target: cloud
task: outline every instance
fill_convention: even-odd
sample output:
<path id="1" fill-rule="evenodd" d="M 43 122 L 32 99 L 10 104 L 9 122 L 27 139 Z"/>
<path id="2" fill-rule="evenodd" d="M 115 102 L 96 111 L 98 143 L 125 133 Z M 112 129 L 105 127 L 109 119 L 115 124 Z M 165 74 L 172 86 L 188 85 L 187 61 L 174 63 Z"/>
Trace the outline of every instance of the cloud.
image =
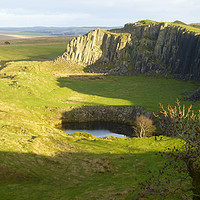
<path id="1" fill-rule="evenodd" d="M 73 26 L 75 21 L 80 21 L 85 19 L 89 19 L 91 17 L 89 14 L 83 13 L 54 13 L 56 14 L 51 13 L 47 14 L 48 13 L 36 13 L 32 12 L 32 13 L 24 11 L 23 9 L 16 9 L 11 12 L 8 10 L 0 10 L 0 26 L 3 27 L 7 27 L 11 26 L 15 27 L 26 26 Z"/>
<path id="2" fill-rule="evenodd" d="M 200 22 L 200 5 L 199 0 L 122 0 L 57 0 L 16 0 L 8 0 L 1 2 L 0 15 L 0 26 L 37 26 L 35 25 L 44 26 L 93 26 L 97 25 L 108 26 L 113 26 L 122 25 L 128 22 L 134 22 L 143 19 L 150 19 L 158 21 L 173 21 L 177 19 L 181 20 L 187 23 L 196 22 Z"/>

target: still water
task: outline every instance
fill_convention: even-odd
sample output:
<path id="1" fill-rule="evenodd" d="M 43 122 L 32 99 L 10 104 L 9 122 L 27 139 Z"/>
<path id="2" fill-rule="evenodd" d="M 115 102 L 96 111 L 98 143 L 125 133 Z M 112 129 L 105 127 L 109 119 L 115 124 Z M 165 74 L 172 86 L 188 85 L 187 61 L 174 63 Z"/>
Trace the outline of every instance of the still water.
<path id="1" fill-rule="evenodd" d="M 71 134 L 75 132 L 87 132 L 95 136 L 96 137 L 104 137 L 113 136 L 123 138 L 129 138 L 133 136 L 133 127 L 130 125 L 116 123 L 110 122 L 101 122 L 95 121 L 97 122 L 78 122 L 80 123 L 74 122 L 68 122 L 62 123 L 62 128 L 67 134 Z"/>
<path id="2" fill-rule="evenodd" d="M 113 136 L 123 138 L 129 138 L 128 136 L 121 134 L 114 133 L 109 130 L 105 129 L 97 129 L 95 130 L 66 130 L 64 131 L 68 134 L 71 134 L 75 132 L 86 132 L 91 134 L 95 136 L 96 137 L 104 137 Z"/>

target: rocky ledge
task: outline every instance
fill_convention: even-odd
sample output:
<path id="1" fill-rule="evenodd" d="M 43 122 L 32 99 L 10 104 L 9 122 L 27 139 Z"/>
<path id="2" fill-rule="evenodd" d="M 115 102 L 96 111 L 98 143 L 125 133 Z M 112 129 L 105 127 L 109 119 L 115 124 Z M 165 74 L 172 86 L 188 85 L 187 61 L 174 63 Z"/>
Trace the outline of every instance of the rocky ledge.
<path id="1" fill-rule="evenodd" d="M 84 71 L 89 72 L 104 73 L 122 75 L 128 75 L 138 73 L 142 73 L 153 72 L 157 74 L 168 73 L 173 74 L 177 74 L 188 79 L 200 79 L 200 34 L 189 31 L 180 26 L 176 26 L 171 23 L 161 23 L 155 22 L 147 23 L 144 21 L 139 23 L 127 24 L 121 29 L 112 30 L 110 31 L 98 29 L 90 31 L 87 35 L 79 36 L 71 40 L 67 46 L 65 53 L 62 55 L 61 59 L 73 62 L 84 66 Z"/>

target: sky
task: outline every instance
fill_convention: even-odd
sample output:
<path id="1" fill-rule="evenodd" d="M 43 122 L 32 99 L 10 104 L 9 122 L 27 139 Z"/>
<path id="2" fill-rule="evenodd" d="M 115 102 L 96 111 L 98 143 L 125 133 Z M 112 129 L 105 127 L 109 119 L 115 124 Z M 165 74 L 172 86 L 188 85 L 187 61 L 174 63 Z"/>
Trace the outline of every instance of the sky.
<path id="1" fill-rule="evenodd" d="M 157 21 L 172 22 L 176 20 L 182 21 L 188 24 L 200 22 L 200 0 L 1 0 L 0 13 L 0 27 L 21 27 L 44 26 L 69 27 L 86 26 L 122 26 L 127 23 L 133 23 L 142 20 L 149 19 Z"/>

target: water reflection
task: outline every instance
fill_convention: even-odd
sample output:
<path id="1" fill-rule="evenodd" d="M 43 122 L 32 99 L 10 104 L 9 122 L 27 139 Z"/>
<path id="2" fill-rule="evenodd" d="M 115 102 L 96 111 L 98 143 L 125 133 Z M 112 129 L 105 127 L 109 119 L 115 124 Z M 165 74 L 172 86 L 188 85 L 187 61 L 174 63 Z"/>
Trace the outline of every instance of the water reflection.
<path id="1" fill-rule="evenodd" d="M 75 122 L 66 122 L 62 124 L 62 128 L 64 129 L 67 134 L 71 134 L 75 132 L 87 132 L 95 136 L 96 137 L 101 137 L 114 136 L 116 137 L 127 138 L 135 136 L 133 134 L 134 130 L 132 126 L 130 125 L 116 123 L 106 122 L 83 122 L 79 123 Z"/>
<path id="2" fill-rule="evenodd" d="M 123 138 L 128 138 L 130 137 L 122 134 L 120 134 L 114 133 L 110 131 L 105 129 L 100 129 L 102 130 L 68 130 L 64 131 L 68 134 L 71 134 L 75 132 L 86 132 L 91 134 L 95 136 L 96 137 L 104 137 L 113 136 Z"/>

